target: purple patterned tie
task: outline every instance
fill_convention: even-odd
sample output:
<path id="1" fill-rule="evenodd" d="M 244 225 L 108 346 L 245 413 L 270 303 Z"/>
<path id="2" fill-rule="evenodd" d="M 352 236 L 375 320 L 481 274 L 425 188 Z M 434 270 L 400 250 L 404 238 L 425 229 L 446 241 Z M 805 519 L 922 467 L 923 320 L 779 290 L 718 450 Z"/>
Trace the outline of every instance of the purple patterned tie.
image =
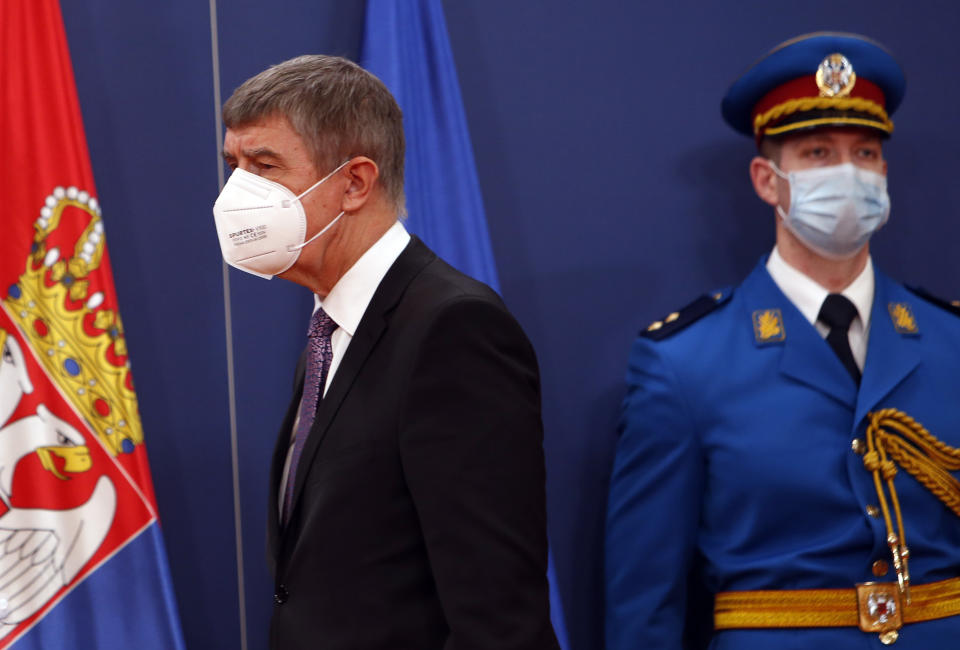
<path id="1" fill-rule="evenodd" d="M 292 456 L 290 461 L 283 505 L 283 524 L 288 520 L 293 496 L 296 472 L 305 441 L 313 424 L 319 400 L 323 392 L 332 357 L 331 334 L 339 326 L 319 307 L 313 315 L 308 331 L 308 347 L 303 393 L 300 406 L 299 419 L 294 439 Z"/>

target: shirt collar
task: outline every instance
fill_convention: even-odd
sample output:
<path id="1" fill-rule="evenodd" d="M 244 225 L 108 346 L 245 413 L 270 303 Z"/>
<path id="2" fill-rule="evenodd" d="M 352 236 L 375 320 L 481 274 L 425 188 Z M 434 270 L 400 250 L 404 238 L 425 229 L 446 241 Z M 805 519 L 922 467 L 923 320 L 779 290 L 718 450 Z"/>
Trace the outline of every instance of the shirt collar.
<path id="1" fill-rule="evenodd" d="M 804 274 L 787 263 L 779 253 L 775 246 L 769 257 L 766 268 L 780 289 L 811 324 L 815 324 L 823 303 L 829 293 L 826 289 Z M 864 269 L 841 293 L 854 304 L 865 330 L 869 327 L 871 311 L 875 288 L 875 280 L 872 263 L 872 259 L 868 256 Z"/>
<path id="2" fill-rule="evenodd" d="M 314 311 L 322 306 L 325 311 L 338 326 L 353 337 L 361 319 L 378 286 L 390 268 L 408 244 L 410 236 L 398 220 L 370 247 L 338 281 L 322 301 L 315 293 L 315 304 Z"/>

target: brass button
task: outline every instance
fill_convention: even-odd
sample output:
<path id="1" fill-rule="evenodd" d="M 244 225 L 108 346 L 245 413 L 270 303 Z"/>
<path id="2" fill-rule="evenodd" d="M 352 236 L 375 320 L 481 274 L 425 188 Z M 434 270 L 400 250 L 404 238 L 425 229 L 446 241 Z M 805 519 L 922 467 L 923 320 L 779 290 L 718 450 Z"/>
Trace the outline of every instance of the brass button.
<path id="1" fill-rule="evenodd" d="M 658 330 L 663 327 L 663 322 L 661 321 L 656 321 L 650 325 L 647 329 L 649 330 L 647 331 L 654 331 Z"/>
<path id="2" fill-rule="evenodd" d="M 890 645 L 897 641 L 899 635 L 897 630 L 890 630 L 879 635 L 879 638 L 882 644 L 886 645 Z"/>
<path id="3" fill-rule="evenodd" d="M 860 455 L 864 454 L 866 450 L 866 446 L 863 440 L 858 438 L 854 438 L 851 443 L 851 448 L 854 453 Z"/>
<path id="4" fill-rule="evenodd" d="M 678 312 L 673 312 L 666 317 L 664 322 L 666 323 L 670 323 L 678 319 L 680 315 Z"/>
<path id="5" fill-rule="evenodd" d="M 878 577 L 882 577 L 886 575 L 889 569 L 889 565 L 886 561 L 881 559 L 876 561 L 872 564 L 872 572 L 874 576 Z"/>
<path id="6" fill-rule="evenodd" d="M 868 505 L 866 508 L 866 513 L 871 517 L 876 518 L 880 516 L 880 511 L 878 507 L 873 505 Z"/>

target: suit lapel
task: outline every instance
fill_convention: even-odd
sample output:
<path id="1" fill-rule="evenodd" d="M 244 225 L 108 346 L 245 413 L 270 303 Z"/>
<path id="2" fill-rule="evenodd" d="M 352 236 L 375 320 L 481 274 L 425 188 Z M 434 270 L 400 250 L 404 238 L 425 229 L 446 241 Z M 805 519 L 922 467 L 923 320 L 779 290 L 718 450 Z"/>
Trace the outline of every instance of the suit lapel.
<path id="1" fill-rule="evenodd" d="M 779 310 L 782 316 L 784 336 L 782 341 L 763 342 L 755 335 L 757 347 L 779 346 L 783 348 L 779 369 L 781 373 L 814 389 L 835 400 L 847 405 L 853 410 L 857 397 L 857 387 L 835 354 L 813 326 L 783 293 L 766 270 L 766 257 L 743 284 L 748 313 L 746 317 L 752 321 L 755 313 L 770 310 Z"/>
<path id="2" fill-rule="evenodd" d="M 303 491 L 309 468 L 340 406 L 370 354 L 388 326 L 388 316 L 399 301 L 407 287 L 417 274 L 437 256 L 413 234 L 410 242 L 391 267 L 378 287 L 336 372 L 325 395 L 320 402 L 314 423 L 305 444 L 295 477 L 295 481 L 291 512 L 295 514 L 297 504 Z"/>
<path id="3" fill-rule="evenodd" d="M 916 298 L 880 272 L 876 271 L 876 289 L 871 315 L 871 320 L 866 359 L 859 397 L 856 408 L 856 422 L 858 423 L 910 374 L 920 364 L 920 339 L 922 335 L 922 323 L 913 322 L 915 331 L 898 330 L 891 314 L 891 305 L 904 305 L 908 308 Z"/>
<path id="4" fill-rule="evenodd" d="M 279 487 L 289 447 L 292 429 L 302 393 L 305 373 L 306 355 L 305 351 L 301 355 L 296 368 L 293 389 L 293 396 L 287 412 L 280 429 L 274 451 L 270 471 L 270 488 L 268 496 L 267 541 L 268 559 L 275 564 L 280 550 L 279 545 L 280 534 L 279 511 Z"/>

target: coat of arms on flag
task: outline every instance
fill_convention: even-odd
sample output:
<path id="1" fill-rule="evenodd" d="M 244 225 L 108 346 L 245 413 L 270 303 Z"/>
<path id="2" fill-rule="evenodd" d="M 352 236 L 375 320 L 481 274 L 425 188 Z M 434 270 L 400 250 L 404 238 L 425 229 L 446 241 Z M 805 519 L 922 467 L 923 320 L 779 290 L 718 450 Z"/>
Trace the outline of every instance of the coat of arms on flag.
<path id="1" fill-rule="evenodd" d="M 23 271 L 12 280 L 0 276 L 4 284 L 0 325 L 0 553 L 0 649 L 8 637 L 29 626 L 73 586 L 156 518 L 149 486 L 137 483 L 138 465 L 134 457 L 142 435 L 119 316 L 106 302 L 102 276 L 96 274 L 104 252 L 103 228 L 96 199 L 74 187 L 56 187 L 37 210 L 29 253 L 22 259 Z"/>

